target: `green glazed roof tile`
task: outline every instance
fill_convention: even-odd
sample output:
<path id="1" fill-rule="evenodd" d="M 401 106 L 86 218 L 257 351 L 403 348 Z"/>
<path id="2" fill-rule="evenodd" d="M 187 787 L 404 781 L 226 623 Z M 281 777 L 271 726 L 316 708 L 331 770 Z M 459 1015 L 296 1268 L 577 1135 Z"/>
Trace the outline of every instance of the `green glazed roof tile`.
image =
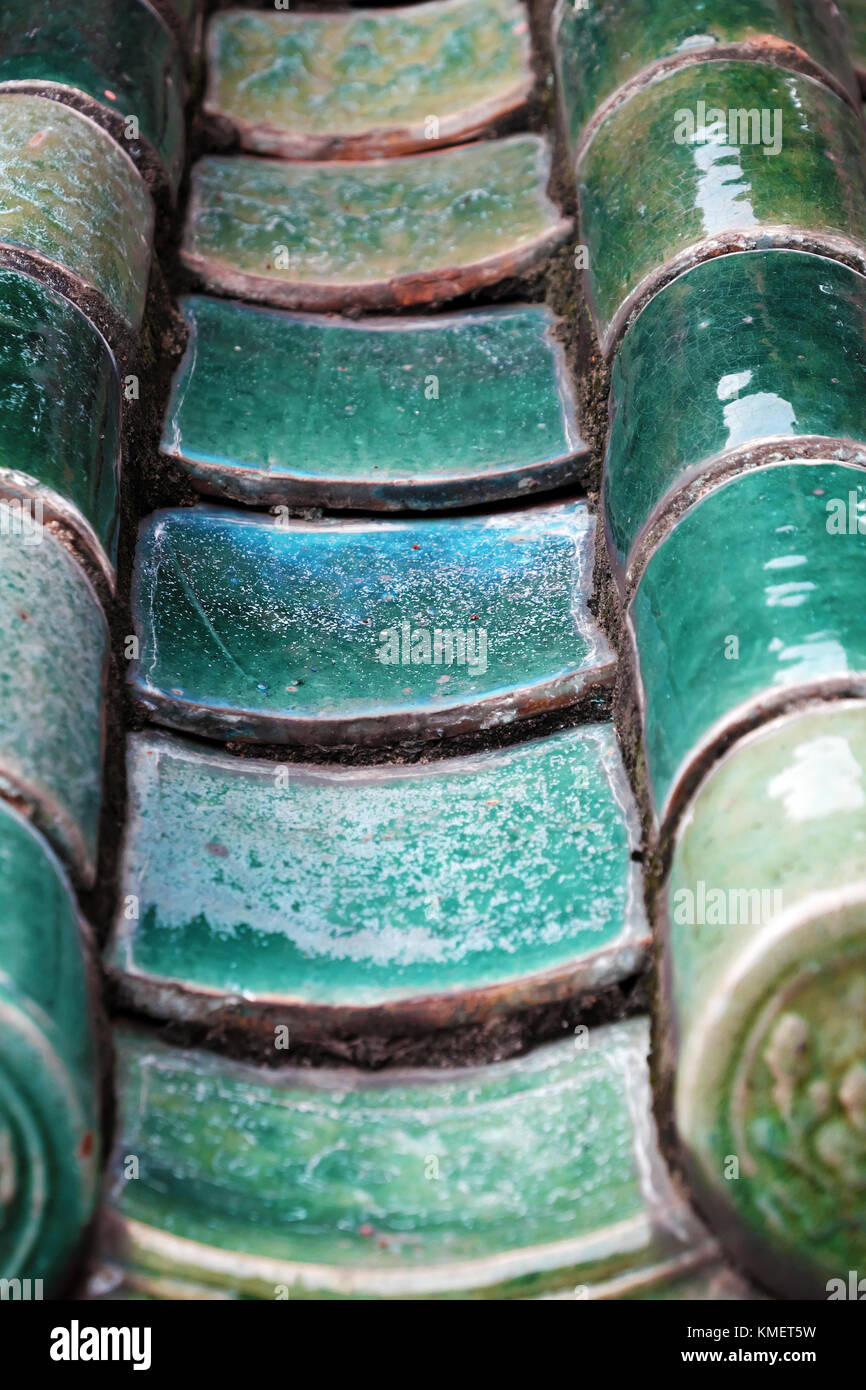
<path id="1" fill-rule="evenodd" d="M 254 1070 L 206 1053 L 171 1049 L 131 1032 L 118 1033 L 119 1130 L 108 1195 L 116 1250 L 125 1266 L 259 1298 L 531 1296 L 566 1285 L 586 1287 L 628 1270 L 650 1272 L 677 1255 L 705 1259 L 712 1246 L 672 1193 L 659 1163 L 650 1116 L 644 1023 L 638 1019 L 565 1042 L 487 1068 L 371 1075 L 349 1070 Z M 124 1155 L 138 1158 L 137 1179 L 123 1177 Z"/>
<path id="2" fill-rule="evenodd" d="M 845 100 L 812 79 L 759 63 L 718 62 L 679 70 L 645 88 L 606 119 L 588 149 L 579 173 L 582 226 L 587 249 L 587 289 L 602 348 L 609 357 L 633 314 L 674 275 L 723 252 L 777 246 L 823 253 L 866 267 L 866 139 L 861 118 Z"/>
<path id="3" fill-rule="evenodd" d="M 57 1290 L 93 1211 L 97 1191 L 99 1153 L 93 998 L 91 992 L 92 948 L 78 916 L 74 897 L 60 865 L 38 834 L 14 811 L 0 802 L 0 1175 L 4 1215 L 0 1227 L 0 1279 L 45 1280 L 45 1291 Z"/>
<path id="4" fill-rule="evenodd" d="M 862 1268 L 866 1251 L 863 1206 L 866 1163 L 863 1117 L 866 1027 L 866 702 L 844 701 L 806 705 L 740 740 L 714 767 L 692 800 L 678 832 L 666 892 L 665 938 L 670 995 L 660 1002 L 659 1023 L 676 1040 L 675 1110 L 680 1140 L 695 1190 L 731 1244 L 768 1287 L 787 1297 L 827 1298 L 834 1278 L 848 1282 L 848 1270 Z M 729 1155 L 738 1157 L 738 1181 L 731 1181 Z"/>
<path id="5" fill-rule="evenodd" d="M 592 989 L 637 972 L 646 940 L 637 870 L 630 857 L 639 837 L 612 726 L 595 724 L 508 749 L 402 768 L 321 768 L 232 757 L 161 735 L 133 736 L 128 755 L 129 813 L 118 914 L 109 956 L 125 994 L 150 1014 L 233 1023 L 244 1017 L 272 1042 L 275 1019 L 287 1019 L 295 1033 L 326 1036 L 330 1029 L 382 1031 L 397 1024 L 450 1025 Z M 125 907 L 134 897 L 138 914 L 130 919 Z"/>
<path id="6" fill-rule="evenodd" d="M 43 521 L 55 521 L 71 529 L 86 561 L 92 562 L 112 585 L 116 537 L 119 448 L 120 387 L 116 364 L 103 338 L 82 314 L 66 300 L 29 276 L 0 269 L 0 493 L 8 501 L 7 521 L 16 507 Z"/>
<path id="7" fill-rule="evenodd" d="M 209 79 L 204 110 L 229 119 L 247 150 L 289 158 L 365 157 L 400 154 L 454 143 L 482 134 L 498 119 L 524 107 L 532 84 L 528 17 L 519 0 L 436 0 L 406 7 L 327 14 L 228 10 L 215 15 L 209 25 L 207 48 Z"/>
<path id="8" fill-rule="evenodd" d="M 128 330 L 138 328 L 146 295 L 154 214 L 151 198 L 131 160 L 105 131 L 79 112 L 47 98 L 0 92 L 0 199 L 4 208 L 0 244 L 5 258 L 39 274 L 81 304 L 102 328 L 101 305 L 107 305 L 110 317 Z M 95 290 L 100 302 L 92 303 Z"/>
<path id="9" fill-rule="evenodd" d="M 833 86 L 850 101 L 856 101 L 857 87 L 835 5 L 815 4 L 813 0 L 727 0 L 721 5 L 696 4 L 691 0 L 598 0 L 558 0 L 553 21 L 553 39 L 559 94 L 570 149 L 584 148 L 604 116 L 665 73 L 689 65 L 740 57 L 810 74 Z"/>
<path id="10" fill-rule="evenodd" d="M 442 301 L 525 272 L 568 234 L 570 226 L 546 195 L 550 151 L 540 136 L 520 135 L 497 141 L 400 158 L 359 162 L 290 163 L 246 157 L 205 157 L 195 167 L 181 260 L 207 285 L 225 294 L 301 309 L 384 309 Z"/>
<path id="11" fill-rule="evenodd" d="M 604 492 L 608 534 L 613 560 L 631 588 L 649 555 L 681 511 L 728 475 L 791 454 L 866 460 L 866 278 L 828 258 L 774 249 L 718 257 L 693 268 L 662 289 L 642 310 L 624 338 L 612 369 L 611 427 L 605 464 Z"/>
<path id="12" fill-rule="evenodd" d="M 181 59 L 172 33 L 144 0 L 129 0 L 123 5 L 106 4 L 104 0 L 78 0 L 73 7 L 35 7 L 27 0 L 8 0 L 3 9 L 3 43 L 0 55 L 0 88 L 35 90 L 74 104 L 111 132 L 147 175 L 161 174 L 176 193 L 183 167 L 185 81 Z M 140 133 L 153 152 L 143 151 L 140 139 L 127 139 L 129 116 L 137 117 Z"/>
<path id="13" fill-rule="evenodd" d="M 192 297 L 180 302 L 191 336 L 175 378 L 163 433 L 162 452 L 179 459 L 198 489 L 258 505 L 285 502 L 378 509 L 427 509 L 495 499 L 565 482 L 588 452 L 579 432 L 563 351 L 553 334 L 559 322 L 540 304 L 437 316 L 336 322 L 326 318 L 293 315 L 206 297 Z"/>
<path id="14" fill-rule="evenodd" d="M 639 664 L 640 698 L 646 726 L 646 756 L 651 790 L 660 819 L 675 816 L 696 777 L 726 741 L 795 700 L 817 693 L 844 694 L 861 689 L 866 679 L 866 638 L 858 599 L 866 574 L 866 528 L 857 529 L 866 507 L 866 471 L 828 461 L 769 465 L 729 480 L 688 510 L 649 560 L 628 613 Z"/>
<path id="15" fill-rule="evenodd" d="M 550 709 L 587 700 L 601 712 L 613 669 L 612 653 L 589 611 L 594 523 L 583 502 L 462 518 L 385 521 L 368 520 L 301 522 L 207 506 L 158 512 L 141 523 L 132 601 L 141 657 L 129 668 L 135 696 L 161 723 L 215 737 L 328 745 L 388 742 L 408 733 L 423 738 L 498 726 Z"/>
<path id="16" fill-rule="evenodd" d="M 20 515 L 0 509 L 0 792 L 27 804 L 39 825 L 87 885 L 94 879 L 101 790 L 102 705 L 108 642 L 107 628 L 98 599 L 78 563 L 38 520 L 22 525 Z"/>

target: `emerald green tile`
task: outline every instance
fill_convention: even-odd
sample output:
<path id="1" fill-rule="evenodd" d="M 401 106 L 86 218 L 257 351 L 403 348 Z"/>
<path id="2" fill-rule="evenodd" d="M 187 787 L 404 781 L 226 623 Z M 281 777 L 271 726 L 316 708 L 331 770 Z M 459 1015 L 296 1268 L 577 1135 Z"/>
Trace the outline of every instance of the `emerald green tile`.
<path id="1" fill-rule="evenodd" d="M 860 119 L 847 102 L 814 80 L 759 63 L 718 62 L 677 71 L 638 94 L 612 114 L 599 129 L 581 165 L 579 183 L 591 305 L 604 352 L 609 355 L 629 316 L 674 274 L 726 251 L 778 245 L 821 252 L 866 265 L 866 139 Z"/>
<path id="2" fill-rule="evenodd" d="M 587 699 L 601 710 L 612 673 L 612 652 L 589 612 L 594 524 L 583 502 L 486 516 L 394 522 L 368 520 L 303 522 L 212 507 L 160 511 L 142 523 L 136 557 L 133 605 L 141 658 L 129 667 L 135 698 L 162 723 L 215 737 L 346 746 L 499 727 L 522 717 Z"/>
<path id="3" fill-rule="evenodd" d="M 54 284 L 58 268 L 68 273 L 58 287 L 87 302 L 95 290 L 127 328 L 138 328 L 147 288 L 154 209 L 147 189 L 131 161 L 110 136 L 81 113 L 48 98 L 0 92 L 0 196 L 5 210 L 0 245 L 14 250 Z"/>
<path id="4" fill-rule="evenodd" d="M 299 309 L 383 309 L 442 301 L 522 273 L 567 236 L 570 226 L 546 195 L 550 150 L 540 137 L 522 134 L 507 139 L 402 158 L 361 162 L 290 163 L 246 157 L 205 157 L 193 168 L 190 206 L 181 259 L 206 285 L 223 293 Z"/>
<path id="5" fill-rule="evenodd" d="M 866 278 L 834 261 L 794 251 L 768 250 L 718 257 L 688 271 L 659 292 L 640 313 L 621 344 L 612 371 L 611 424 L 605 467 L 604 492 L 608 533 L 616 568 L 628 567 L 629 582 L 637 576 L 648 553 L 677 512 L 726 474 L 796 451 L 844 456 L 846 442 L 866 440 Z M 847 451 L 866 464 L 866 444 Z"/>
<path id="6" fill-rule="evenodd" d="M 645 747 L 650 786 L 659 817 L 667 816 L 718 741 L 807 691 L 838 691 L 861 685 L 866 675 L 866 635 L 858 602 L 866 574 L 866 524 L 856 529 L 866 510 L 866 471 L 825 461 L 766 466 L 727 482 L 688 511 L 650 559 L 628 613 L 636 647 L 646 727 Z"/>
<path id="7" fill-rule="evenodd" d="M 376 1074 L 344 1070 L 256 1070 L 207 1053 L 168 1048 L 142 1034 L 118 1032 L 118 1130 L 107 1196 L 120 1258 L 127 1267 L 257 1298 L 524 1297 L 565 1286 L 585 1288 L 627 1269 L 635 1271 L 706 1245 L 706 1237 L 671 1192 L 658 1159 L 650 1115 L 645 1057 L 648 1041 L 644 1021 L 635 1020 L 573 1039 L 486 1068 Z"/>
<path id="8" fill-rule="evenodd" d="M 866 840 L 866 702 L 843 700 L 790 713 L 735 745 L 702 784 L 677 835 L 667 890 L 666 952 L 671 995 L 659 1012 L 676 1043 L 670 1046 L 676 1061 L 674 1104 L 680 1142 L 702 1203 L 722 1233 L 772 1290 L 789 1297 L 828 1297 L 832 1280 L 864 1265 L 866 1242 L 863 1191 L 866 1180 L 866 1067 L 866 886 L 863 869 Z"/>
<path id="9" fill-rule="evenodd" d="M 77 913 L 75 901 L 62 869 L 39 835 L 14 810 L 0 804 L 0 1183 L 4 1215 L 0 1227 L 0 1279 L 42 1280 L 46 1297 L 64 1276 L 93 1209 L 97 1189 L 99 1149 L 93 1002 L 89 980 L 93 955 Z M 41 1297 L 32 1283 L 30 1297 Z"/>
<path id="10" fill-rule="evenodd" d="M 3 11 L 3 45 L 0 54 L 0 88 L 27 86 L 78 105 L 113 134 L 147 174 L 156 174 L 158 162 L 173 191 L 177 191 L 183 168 L 185 81 L 181 57 L 171 31 L 145 0 L 131 0 L 123 5 L 106 4 L 104 0 L 78 0 L 72 9 L 44 7 L 35 12 L 30 0 L 9 0 Z M 129 116 L 135 116 L 141 138 L 127 139 Z M 150 151 L 142 151 L 141 137 L 150 147 Z"/>
<path id="11" fill-rule="evenodd" d="M 451 1025 L 574 994 L 637 973 L 646 939 L 636 865 L 630 860 L 639 838 L 612 725 L 591 724 L 517 747 L 403 768 L 324 768 L 232 757 L 159 734 L 133 736 L 128 751 L 129 812 L 117 919 L 108 957 L 126 995 L 151 1014 L 235 1023 L 245 1015 L 272 1044 L 277 1017 L 309 1037 L 336 1027 L 381 1031 L 397 1024 Z"/>
<path id="12" fill-rule="evenodd" d="M 180 302 L 191 336 L 175 378 L 163 433 L 162 452 L 178 459 L 198 489 L 257 505 L 287 502 L 384 510 L 433 509 L 512 496 L 565 482 L 588 451 L 580 435 L 563 350 L 553 334 L 559 322 L 541 304 L 437 316 L 353 321 L 292 315 L 207 297 L 191 297 Z"/>
<path id="13" fill-rule="evenodd" d="M 813 4 L 813 0 L 727 0 L 721 5 L 696 4 L 688 0 L 583 0 L 559 0 L 554 14 L 553 37 L 559 96 L 567 137 L 572 153 L 589 138 L 600 119 L 664 73 L 689 65 L 729 58 L 755 59 L 793 71 L 804 71 L 835 87 L 850 99 L 856 99 L 856 85 L 836 5 Z"/>
<path id="14" fill-rule="evenodd" d="M 524 107 L 532 84 L 528 15 L 519 0 L 434 0 L 406 7 L 327 14 L 230 10 L 216 14 L 210 22 L 207 45 L 209 81 L 204 110 L 230 120 L 244 148 L 289 159 L 393 155 L 458 142 L 482 134 L 498 119 Z"/>
<path id="15" fill-rule="evenodd" d="M 115 361 L 103 338 L 82 314 L 66 300 L 29 276 L 0 269 L 0 493 L 7 501 L 7 527 L 17 506 L 22 520 L 57 522 L 70 528 L 83 553 L 112 582 L 116 537 L 120 410 L 120 385 Z"/>
<path id="16" fill-rule="evenodd" d="M 47 529 L 35 523 L 21 526 L 19 515 L 0 508 L 0 795 L 9 795 L 26 805 L 39 825 L 86 883 L 92 882 L 95 870 L 101 786 L 102 703 L 108 640 L 106 625 L 98 599 L 79 565 Z"/>

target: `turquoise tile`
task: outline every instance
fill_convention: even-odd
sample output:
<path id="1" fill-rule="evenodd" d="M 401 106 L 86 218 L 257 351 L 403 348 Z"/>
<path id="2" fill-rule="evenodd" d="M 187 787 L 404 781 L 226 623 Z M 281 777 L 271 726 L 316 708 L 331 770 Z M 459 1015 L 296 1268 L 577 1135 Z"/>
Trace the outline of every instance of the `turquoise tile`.
<path id="1" fill-rule="evenodd" d="M 673 1259 L 706 1259 L 713 1247 L 672 1191 L 658 1159 L 650 1115 L 645 1023 L 637 1020 L 589 1033 L 583 1050 L 573 1039 L 488 1068 L 375 1074 L 344 1070 L 252 1069 L 206 1053 L 167 1048 L 141 1034 L 118 1033 L 119 1128 L 107 1196 L 116 1256 L 127 1269 L 166 1281 L 186 1281 L 254 1299 L 527 1297 L 567 1287 L 583 1298 L 616 1275 L 651 1278 Z M 136 1180 L 122 1176 L 128 1155 L 139 1160 Z"/>
<path id="2" fill-rule="evenodd" d="M 125 996 L 150 1015 L 254 1027 L 271 1046 L 278 1019 L 299 1036 L 462 1024 L 592 989 L 638 972 L 646 939 L 637 866 L 629 858 L 638 845 L 636 822 L 612 726 L 592 724 L 512 748 L 407 767 L 328 768 L 236 758 L 159 734 L 133 736 L 128 751 L 129 811 L 117 918 L 108 957 Z"/>
<path id="3" fill-rule="evenodd" d="M 20 515 L 0 508 L 0 793 L 26 806 L 36 822 L 88 886 L 94 879 L 101 791 L 102 709 L 108 645 L 107 626 L 95 593 L 78 564 L 45 526 L 20 524 Z"/>
<path id="4" fill-rule="evenodd" d="M 677 834 L 665 899 L 664 942 L 669 993 L 659 1003 L 659 1021 L 671 1040 L 660 1053 L 676 1059 L 673 1113 L 692 1184 L 719 1230 L 768 1287 L 783 1297 L 828 1298 L 866 1258 L 863 1192 L 866 1175 L 864 1124 L 866 1017 L 866 889 L 863 872 L 866 837 L 866 701 L 840 701 L 809 706 L 778 719 L 738 743 L 713 769 L 696 794 Z"/>
<path id="5" fill-rule="evenodd" d="M 553 42 L 559 97 L 571 154 L 588 143 L 601 120 L 612 110 L 668 72 L 687 66 L 725 59 L 755 60 L 816 77 L 856 103 L 857 86 L 836 7 L 805 0 L 727 0 L 721 5 L 696 4 L 688 0 L 592 0 L 558 0 L 553 21 Z"/>
<path id="6" fill-rule="evenodd" d="M 660 819 L 676 811 L 700 770 L 726 740 L 807 693 L 848 693 L 866 680 L 866 640 L 858 598 L 866 573 L 866 522 L 857 530 L 866 509 L 866 473 L 862 468 L 812 461 L 763 467 L 727 482 L 688 511 L 650 559 L 628 613 L 637 655 L 650 789 Z"/>
<path id="7" fill-rule="evenodd" d="M 62 869 L 41 838 L 18 813 L 0 803 L 0 1176 L 2 1180 L 3 1218 L 0 1228 L 0 1279 L 30 1280 L 29 1297 L 35 1299 L 57 1290 L 80 1243 L 96 1200 L 100 1154 L 94 1031 L 93 952 Z"/>
<path id="8" fill-rule="evenodd" d="M 68 528 L 85 562 L 92 565 L 112 585 L 116 540 L 120 438 L 120 385 L 116 364 L 103 338 L 77 308 L 39 282 L 17 272 L 0 270 L 0 494 L 7 502 L 7 527 L 18 507 L 22 526 L 29 519 Z"/>
<path id="9" fill-rule="evenodd" d="M 129 667 L 135 698 L 161 723 L 217 738 L 350 746 L 500 727 L 521 718 L 582 700 L 601 711 L 613 668 L 611 651 L 589 612 L 594 524 L 583 502 L 488 516 L 391 522 L 367 520 L 303 522 L 206 506 L 158 512 L 141 524 L 134 580 L 134 623 L 140 642 L 140 660 Z"/>
<path id="10" fill-rule="evenodd" d="M 149 178 L 166 180 L 176 195 L 183 169 L 185 79 L 180 52 L 171 31 L 145 0 L 130 0 L 124 5 L 105 4 L 105 0 L 79 0 L 71 10 L 61 7 L 35 10 L 28 0 L 9 0 L 3 10 L 3 45 L 0 54 L 0 88 L 36 91 L 77 106 L 111 132 Z M 135 116 L 140 134 L 130 137 L 129 117 Z"/>
<path id="11" fill-rule="evenodd" d="M 822 253 L 864 267 L 866 260 L 866 142 L 862 121 L 848 103 L 814 80 L 759 63 L 716 62 L 677 71 L 644 89 L 606 119 L 588 148 L 579 173 L 582 225 L 587 251 L 587 287 L 604 355 L 609 356 L 631 316 L 676 274 L 724 252 L 779 246 Z"/>
<path id="12" fill-rule="evenodd" d="M 866 278 L 828 259 L 792 251 L 766 250 L 714 258 L 677 278 L 650 301 L 627 332 L 613 366 L 610 405 L 611 422 L 603 487 L 608 535 L 614 564 L 632 586 L 650 553 L 679 513 L 728 474 L 793 454 L 866 460 Z"/>
<path id="13" fill-rule="evenodd" d="M 261 300 L 283 308 L 323 310 L 378 310 L 439 302 L 508 279 L 533 267 L 569 234 L 570 225 L 546 195 L 551 159 L 546 141 L 531 134 L 420 155 L 383 160 L 291 163 L 240 156 L 203 158 L 195 165 L 181 260 L 208 288 L 239 298 Z"/>
<path id="14" fill-rule="evenodd" d="M 379 510 L 433 509 L 520 495 L 566 482 L 589 453 L 579 431 L 563 350 L 554 335 L 559 323 L 541 304 L 440 316 L 350 321 L 289 314 L 206 297 L 191 297 L 180 302 L 191 336 L 175 378 L 163 433 L 162 452 L 179 460 L 198 490 L 258 505 L 288 502 Z"/>
<path id="15" fill-rule="evenodd" d="M 0 245 L 8 261 L 10 256 L 86 306 L 101 326 L 106 305 L 111 321 L 128 330 L 139 327 L 147 288 L 154 212 L 151 197 L 133 163 L 108 134 L 79 112 L 47 98 L 0 92 L 0 198 L 5 209 Z M 95 290 L 100 302 L 92 303 Z"/>
<path id="16" fill-rule="evenodd" d="M 207 47 L 209 81 L 203 109 L 230 122 L 245 149 L 289 159 L 364 158 L 401 154 L 456 143 L 486 133 L 497 120 L 524 109 L 533 83 L 527 11 L 517 0 L 436 0 L 406 7 L 321 14 L 232 9 L 215 14 L 209 24 Z"/>

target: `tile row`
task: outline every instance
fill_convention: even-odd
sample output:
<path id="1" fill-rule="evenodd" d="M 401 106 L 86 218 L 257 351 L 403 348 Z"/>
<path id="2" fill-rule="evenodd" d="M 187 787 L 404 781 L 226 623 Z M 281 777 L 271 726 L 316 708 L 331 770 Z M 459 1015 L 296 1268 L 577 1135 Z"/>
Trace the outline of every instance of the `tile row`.
<path id="1" fill-rule="evenodd" d="M 657 1105 L 672 1136 L 670 1154 L 728 1249 L 769 1288 L 788 1296 L 824 1297 L 827 1279 L 862 1260 L 863 1120 L 863 913 L 859 863 L 866 669 L 855 602 L 864 575 L 864 426 L 863 127 L 833 7 L 749 5 L 696 16 L 671 4 L 654 25 L 643 4 L 588 4 L 559 14 L 560 101 L 575 163 L 587 257 L 586 288 L 603 351 L 612 361 L 610 425 L 603 480 L 606 538 L 625 617 L 625 699 L 643 733 L 639 749 L 625 713 L 622 729 L 654 845 L 648 890 L 660 961 L 655 1026 Z"/>
<path id="2" fill-rule="evenodd" d="M 49 9 L 37 17 L 16 2 L 6 8 L 0 78 L 0 192 L 5 210 L 0 245 L 0 553 L 0 995 L 4 1024 L 0 1046 L 0 1275 L 42 1295 L 60 1290 L 75 1266 L 95 1206 L 100 1165 L 103 1045 L 94 947 L 74 894 L 95 886 L 100 853 L 103 759 L 110 665 L 108 620 L 113 604 L 121 464 L 125 433 L 122 406 L 136 356 L 148 285 L 157 199 L 169 198 L 179 184 L 183 154 L 184 65 L 165 9 L 134 0 L 124 8 L 82 0 L 73 17 Z"/>

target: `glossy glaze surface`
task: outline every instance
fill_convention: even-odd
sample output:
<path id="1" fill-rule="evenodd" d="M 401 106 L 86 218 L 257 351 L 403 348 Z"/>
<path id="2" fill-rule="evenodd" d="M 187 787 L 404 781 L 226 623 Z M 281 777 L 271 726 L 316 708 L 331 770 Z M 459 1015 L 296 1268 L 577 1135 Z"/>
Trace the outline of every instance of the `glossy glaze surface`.
<path id="1" fill-rule="evenodd" d="M 45 1294 L 56 1289 L 91 1214 L 96 1194 L 99 1158 L 93 1006 L 88 984 L 85 946 L 72 893 L 59 864 L 37 833 L 9 807 L 0 803 L 0 1176 L 2 1180 L 3 1220 L 0 1224 L 0 1279 L 45 1280 Z"/>
<path id="2" fill-rule="evenodd" d="M 567 1041 L 485 1069 L 376 1075 L 351 1071 L 254 1071 L 209 1054 L 163 1048 L 141 1035 L 119 1033 L 119 1128 L 109 1201 L 122 1218 L 128 1263 L 260 1298 L 524 1296 L 645 1266 L 665 1250 L 694 1248 L 695 1232 L 661 1178 L 652 1199 L 643 1193 L 640 1176 L 654 1151 L 646 1086 L 646 1025 L 638 1021 L 596 1031 L 583 1051 Z M 122 1180 L 122 1154 L 139 1155 L 139 1180 Z"/>
<path id="3" fill-rule="evenodd" d="M 434 148 L 437 143 L 451 143 L 479 134 L 492 119 L 523 106 L 532 84 L 527 13 L 518 0 L 436 0 L 410 7 L 325 14 L 232 10 L 213 16 L 208 33 L 209 83 L 205 109 L 228 118 L 239 131 L 244 148 L 289 158 L 392 154 Z"/>
<path id="4" fill-rule="evenodd" d="M 638 94 L 605 121 L 589 148 L 580 172 L 579 187 L 588 257 L 588 284 L 598 331 L 606 353 L 630 311 L 674 270 L 737 246 L 750 247 L 770 235 L 774 244 L 821 250 L 827 238 L 843 237 L 848 253 L 863 262 L 866 225 L 866 145 L 861 122 L 846 102 L 813 80 L 760 64 L 722 62 L 678 71 Z M 752 122 L 730 128 L 730 111 L 766 112 L 768 143 L 742 143 L 742 135 L 758 133 Z M 728 117 L 723 144 L 707 138 L 710 131 L 723 132 L 706 114 L 718 109 Z M 777 153 L 769 154 L 776 129 L 781 142 Z M 699 101 L 704 103 L 704 124 L 698 124 Z M 726 143 L 732 132 L 739 143 Z"/>
<path id="5" fill-rule="evenodd" d="M 574 151 L 589 121 L 617 93 L 624 100 L 643 73 L 647 82 L 662 66 L 712 61 L 718 52 L 742 44 L 745 53 L 784 67 L 799 68 L 806 63 L 818 74 L 824 72 L 853 94 L 856 90 L 835 7 L 799 0 L 726 0 L 725 5 L 695 5 L 692 0 L 589 0 L 578 6 L 571 0 L 559 0 L 554 19 L 554 41 L 560 97 L 569 144 Z"/>
<path id="6" fill-rule="evenodd" d="M 367 1026 L 376 1026 L 375 1007 L 428 1002 L 419 1012 L 434 1024 L 463 1022 L 482 1013 L 547 997 L 542 973 L 560 976 L 559 992 L 635 973 L 645 932 L 631 851 L 637 845 L 636 825 L 611 725 L 590 725 L 515 748 L 404 769 L 322 769 L 231 757 L 159 735 L 133 737 L 128 754 L 130 805 L 119 902 L 138 901 L 137 919 L 119 914 L 108 958 L 134 991 L 175 983 L 168 1012 L 213 1017 L 220 998 L 229 1020 L 250 1013 L 268 1028 L 269 1007 L 295 1007 L 299 1026 L 342 1022 L 351 1010 L 368 1010 Z"/>
<path id="7" fill-rule="evenodd" d="M 159 512 L 141 524 L 134 584 L 134 621 L 142 646 L 131 676 L 136 697 L 163 722 L 220 737 L 322 743 L 377 742 L 410 730 L 430 739 L 445 731 L 490 726 L 579 698 L 589 684 L 610 679 L 612 654 L 586 608 L 590 590 L 593 523 L 582 503 L 480 517 L 392 522 L 367 521 L 304 523 L 208 507 Z"/>
<path id="8" fill-rule="evenodd" d="M 87 883 L 94 875 L 101 787 L 102 699 L 108 635 L 100 606 L 79 565 L 47 530 L 21 525 L 0 508 L 0 792 L 23 799 L 39 825 Z"/>
<path id="9" fill-rule="evenodd" d="M 135 114 L 141 133 L 157 151 L 172 187 L 177 190 L 183 167 L 185 83 L 181 59 L 171 33 L 146 2 L 131 0 L 122 5 L 106 5 L 103 0 L 76 0 L 74 7 L 40 7 L 37 12 L 28 0 L 9 0 L 3 10 L 3 47 L 0 56 L 0 83 L 48 83 L 79 91 L 122 120 Z"/>
<path id="10" fill-rule="evenodd" d="M 96 289 L 119 317 L 134 329 L 140 322 L 147 286 L 154 207 L 139 173 L 109 135 L 84 116 L 51 99 L 0 92 L 0 199 L 4 208 L 0 244 L 10 245 L 66 268 L 87 289 Z"/>
<path id="11" fill-rule="evenodd" d="M 102 337 L 76 308 L 35 280 L 16 272 L 0 270 L 0 491 L 10 499 L 31 498 L 34 510 L 41 503 L 45 519 L 51 512 L 61 515 L 76 528 L 85 547 L 100 556 L 105 567 L 114 560 L 119 452 L 120 387 L 116 365 Z"/>
<path id="12" fill-rule="evenodd" d="M 866 516 L 866 474 L 859 468 L 810 463 L 773 466 L 756 470 L 727 483 L 688 511 L 647 566 L 630 609 L 646 706 L 646 758 L 656 809 L 663 815 L 687 761 L 716 734 L 718 722 L 731 720 L 740 706 L 761 699 L 779 699 L 784 691 L 866 672 L 866 638 L 858 601 L 866 573 L 866 531 L 857 531 L 857 518 Z M 843 511 L 845 531 L 839 534 L 837 518 Z M 852 516 L 855 532 L 847 533 Z"/>
<path id="13" fill-rule="evenodd" d="M 861 1200 L 866 1171 L 863 1113 L 866 1078 L 863 1057 L 866 1040 L 866 856 L 866 703 L 845 702 L 816 706 L 779 720 L 735 747 L 710 775 L 692 804 L 678 835 L 668 889 L 668 957 L 674 1013 L 667 1022 L 680 1036 L 677 1107 L 681 1139 L 695 1166 L 697 1180 L 760 1260 L 772 1287 L 784 1293 L 827 1297 L 827 1280 L 858 1267 L 866 1252 Z M 724 1181 L 725 1154 L 739 1154 L 740 1181 Z"/>
<path id="14" fill-rule="evenodd" d="M 611 424 L 605 467 L 604 494 L 608 531 L 616 564 L 624 567 L 630 550 L 664 497 L 666 512 L 697 496 L 729 458 L 731 467 L 748 467 L 775 451 L 790 454 L 805 435 L 828 440 L 866 441 L 866 278 L 828 259 L 791 251 L 767 250 L 715 258 L 686 272 L 658 293 L 638 316 L 622 343 L 613 366 L 610 404 Z"/>
<path id="15" fill-rule="evenodd" d="M 580 437 L 562 349 L 552 336 L 557 320 L 540 304 L 423 318 L 352 322 L 288 314 L 205 297 L 190 297 L 180 303 L 191 337 L 175 378 L 163 433 L 162 452 L 179 459 L 199 489 L 258 504 L 290 501 L 380 509 L 431 508 L 484 501 L 563 481 L 588 449 Z"/>
<path id="16" fill-rule="evenodd" d="M 525 135 L 479 145 L 390 160 L 296 164 L 245 157 L 205 157 L 193 169 L 191 199 L 181 258 L 212 289 L 289 308 L 388 308 L 446 299 L 519 272 L 567 234 L 568 226 L 545 194 L 549 171 L 549 149 L 539 137 Z"/>

